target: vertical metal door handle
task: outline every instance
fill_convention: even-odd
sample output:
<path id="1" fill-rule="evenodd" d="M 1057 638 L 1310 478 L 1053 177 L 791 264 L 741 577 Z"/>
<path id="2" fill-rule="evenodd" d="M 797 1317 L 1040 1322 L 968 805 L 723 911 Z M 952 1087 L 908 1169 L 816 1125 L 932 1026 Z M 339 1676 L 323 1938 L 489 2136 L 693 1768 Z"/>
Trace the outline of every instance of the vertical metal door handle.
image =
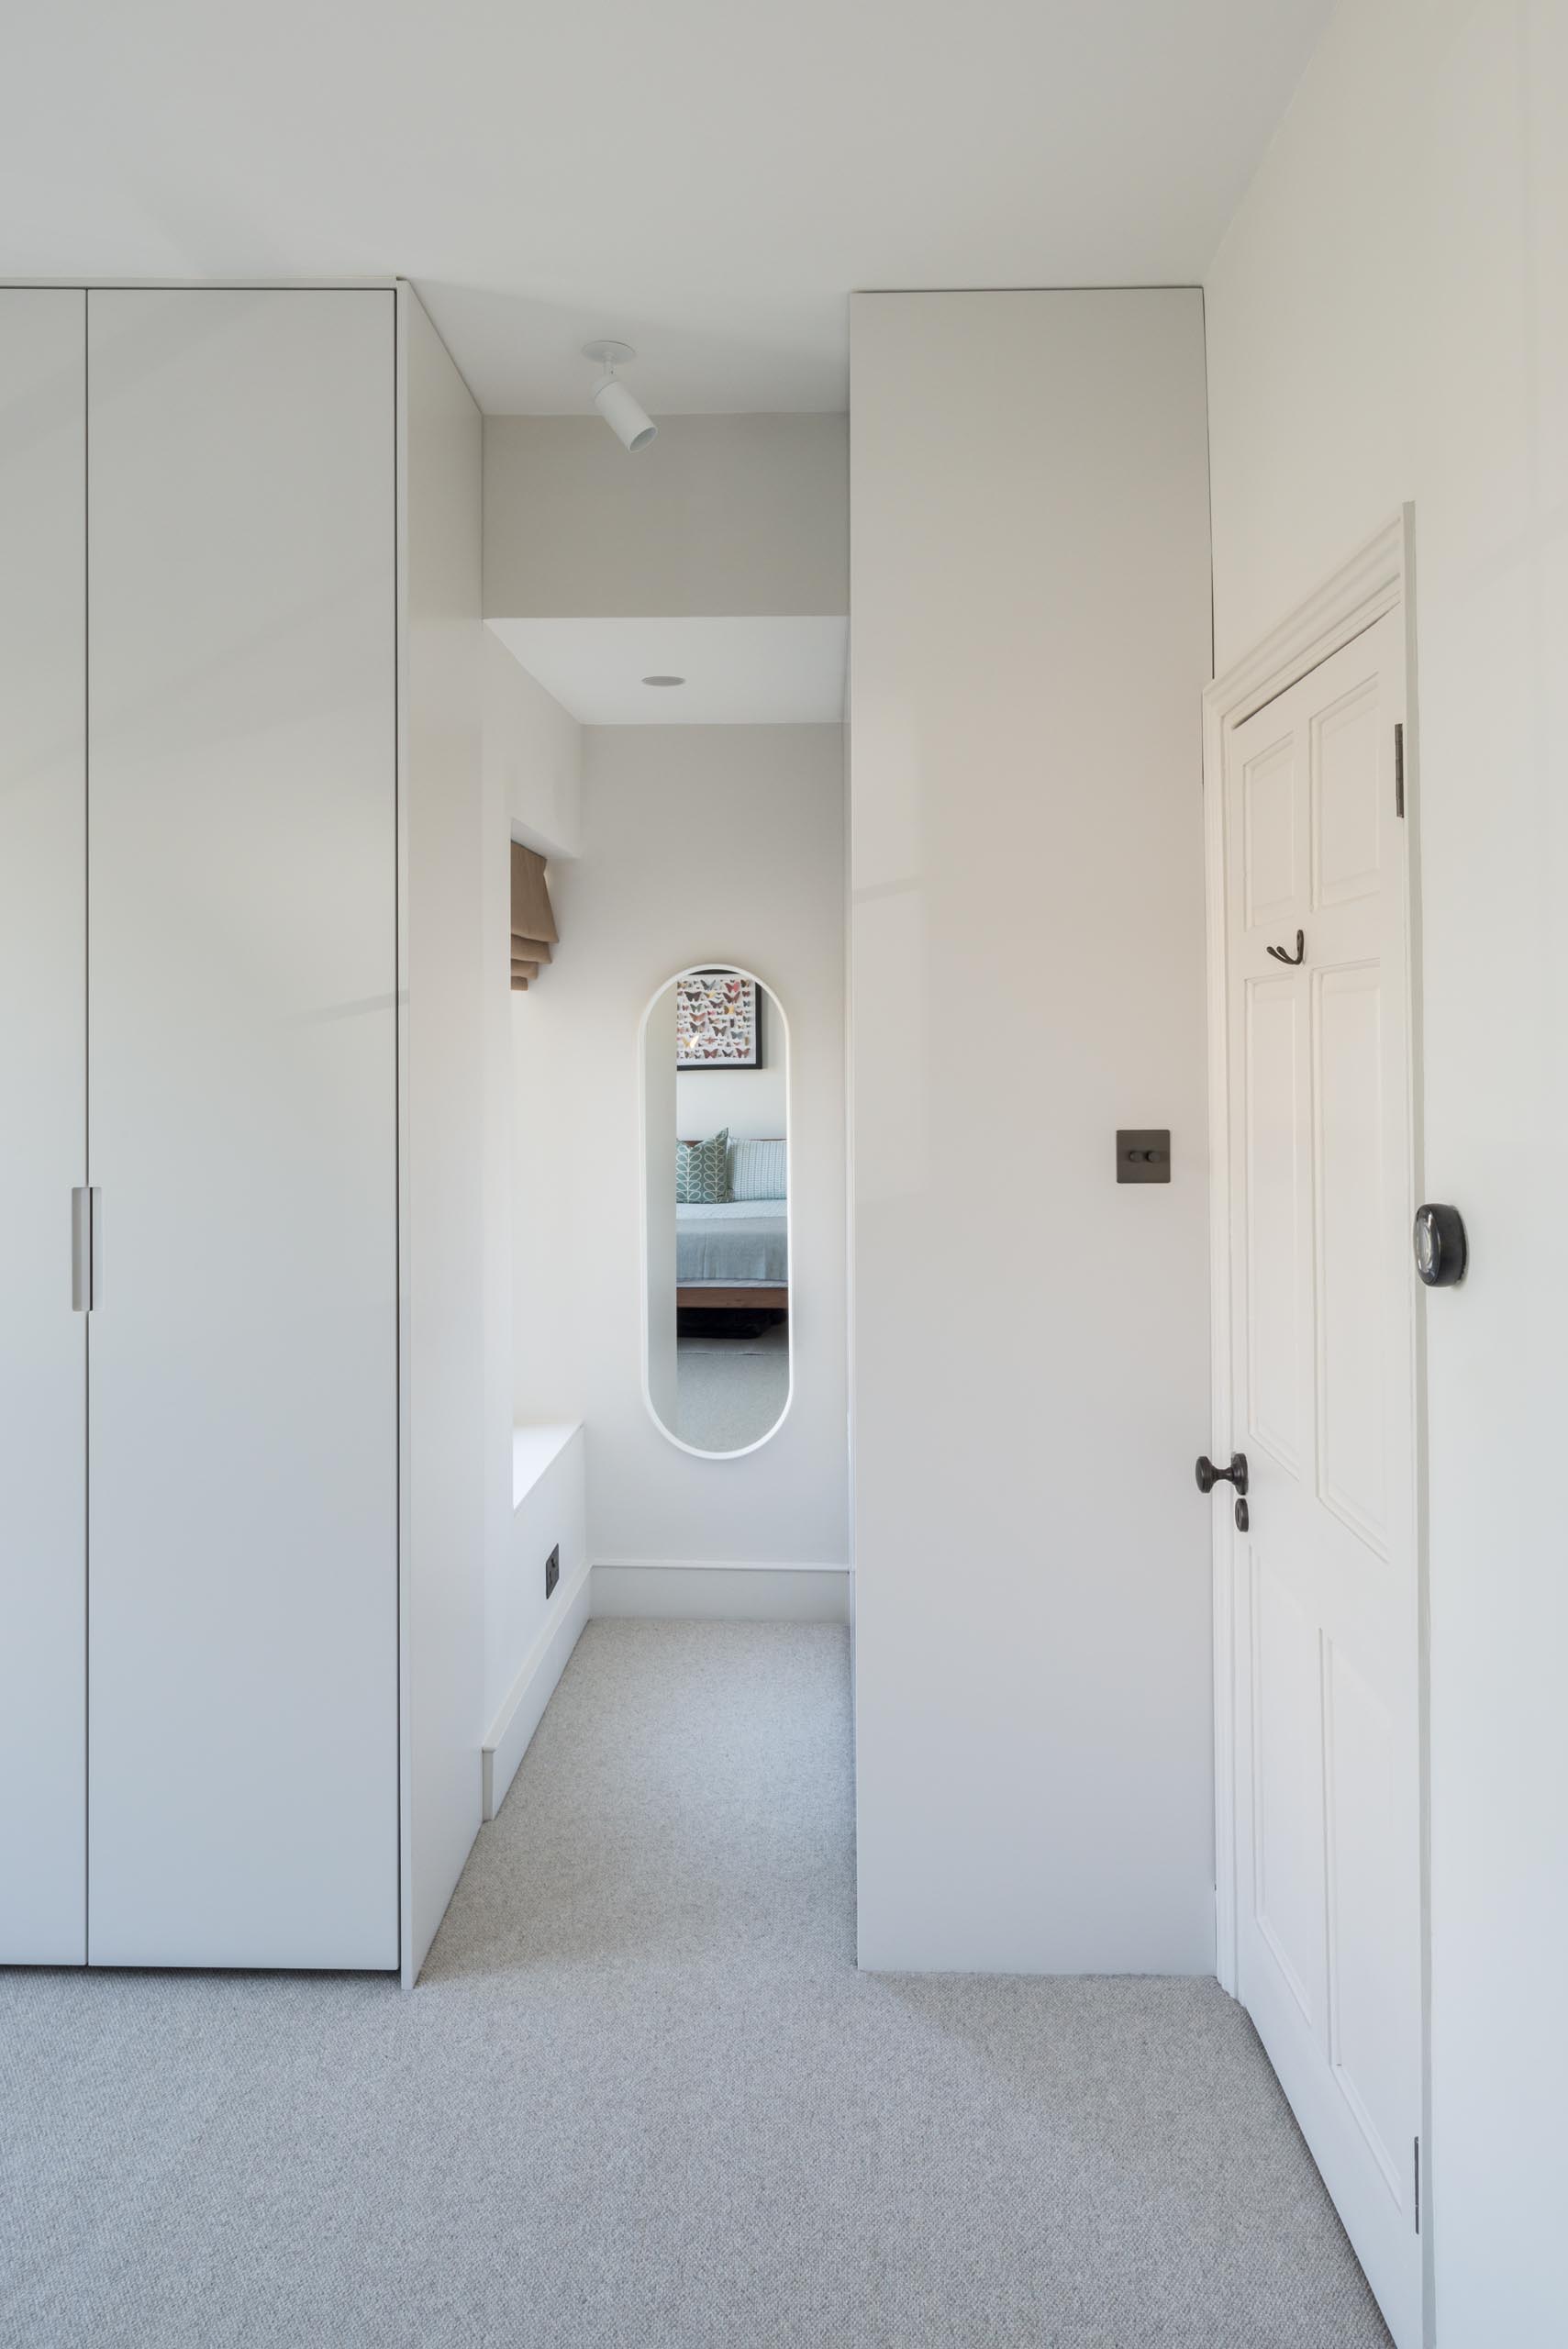
<path id="1" fill-rule="evenodd" d="M 100 1195 L 97 1187 L 75 1186 L 72 1192 L 72 1277 L 73 1311 L 90 1312 L 96 1303 L 97 1264 L 100 1239 Z"/>
<path id="2" fill-rule="evenodd" d="M 91 1280 L 90 1242 L 90 1207 L 87 1190 L 82 1186 L 72 1189 L 72 1308 L 74 1313 L 89 1310 Z"/>

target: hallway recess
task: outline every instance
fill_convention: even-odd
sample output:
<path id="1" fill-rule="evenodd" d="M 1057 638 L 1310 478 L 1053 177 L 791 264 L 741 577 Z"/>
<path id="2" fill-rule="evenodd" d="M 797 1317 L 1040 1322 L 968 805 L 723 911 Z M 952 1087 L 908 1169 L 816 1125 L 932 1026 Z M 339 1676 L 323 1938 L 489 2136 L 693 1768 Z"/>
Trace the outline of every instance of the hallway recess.
<path id="1" fill-rule="evenodd" d="M 855 1969 L 846 1635 L 835 1627 L 598 1621 L 589 1625 L 495 1823 L 484 1829 L 415 1994 L 374 1977 L 15 1971 L 0 1978 L 8 2231 L 0 2338 L 62 2349 L 1373 2349 L 1386 2335 L 1244 2012 L 1205 1980 L 859 1975 Z"/>

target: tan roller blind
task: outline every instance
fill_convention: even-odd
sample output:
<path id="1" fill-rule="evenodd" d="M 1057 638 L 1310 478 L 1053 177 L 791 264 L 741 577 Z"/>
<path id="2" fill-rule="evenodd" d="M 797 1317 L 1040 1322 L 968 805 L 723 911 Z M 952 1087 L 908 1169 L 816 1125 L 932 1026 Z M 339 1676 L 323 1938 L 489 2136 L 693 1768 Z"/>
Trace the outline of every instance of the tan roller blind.
<path id="1" fill-rule="evenodd" d="M 530 979 L 537 977 L 540 965 L 551 960 L 551 946 L 560 940 L 548 892 L 545 859 L 519 843 L 511 843 L 511 984 L 514 991 L 525 991 Z"/>

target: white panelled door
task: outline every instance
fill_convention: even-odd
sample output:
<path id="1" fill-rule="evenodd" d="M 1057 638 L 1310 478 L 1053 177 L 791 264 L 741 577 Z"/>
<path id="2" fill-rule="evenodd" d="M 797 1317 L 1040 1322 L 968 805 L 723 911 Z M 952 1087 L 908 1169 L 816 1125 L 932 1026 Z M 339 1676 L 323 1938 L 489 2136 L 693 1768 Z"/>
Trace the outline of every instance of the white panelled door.
<path id="1" fill-rule="evenodd" d="M 1422 2325 L 1418 2186 L 1422 2061 L 1418 1598 L 1407 867 L 1395 736 L 1405 717 L 1402 615 L 1390 612 L 1230 731 L 1224 759 L 1235 1443 L 1250 1463 L 1249 1528 L 1236 1544 L 1238 1984 L 1399 2345 L 1416 2349 Z"/>

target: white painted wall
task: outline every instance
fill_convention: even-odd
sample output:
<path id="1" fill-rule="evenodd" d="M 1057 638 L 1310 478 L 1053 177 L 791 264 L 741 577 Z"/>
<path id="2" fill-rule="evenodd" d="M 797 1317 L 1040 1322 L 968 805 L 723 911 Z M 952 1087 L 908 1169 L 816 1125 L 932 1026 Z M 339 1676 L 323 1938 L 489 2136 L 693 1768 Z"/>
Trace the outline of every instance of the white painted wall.
<path id="1" fill-rule="evenodd" d="M 483 631 L 484 754 L 487 794 L 502 806 L 513 837 L 546 857 L 573 856 L 581 852 L 583 732 L 581 726 L 520 663 L 490 627 Z"/>
<path id="2" fill-rule="evenodd" d="M 511 841 L 517 840 L 554 862 L 578 855 L 582 842 L 583 729 L 486 626 L 481 632 L 484 742 L 484 895 L 485 1149 L 484 1153 L 485 1367 L 484 1451 L 485 1582 L 484 1662 L 487 1722 L 523 1670 L 545 1620 L 541 1580 L 534 1575 L 518 1584 L 511 1471 L 514 1406 L 512 1266 L 514 1119 L 509 971 Z"/>
<path id="3" fill-rule="evenodd" d="M 524 1658 L 542 1621 L 555 1606 L 543 1598 L 543 1564 L 552 1546 L 562 1544 L 562 1575 L 567 1579 L 585 1563 L 585 1513 L 583 1500 L 584 1437 L 583 1429 L 566 1421 L 516 1428 L 508 1450 L 507 1575 L 505 1587 L 495 1592 L 496 1654 Z M 515 1673 L 500 1673 L 487 1661 L 484 1708 L 486 1721 L 493 1721 L 510 1692 Z"/>
<path id="4" fill-rule="evenodd" d="M 511 1454 L 513 1500 L 504 1575 L 487 1596 L 488 1663 L 486 1679 L 484 1814 L 495 1818 L 590 1611 L 590 1571 L 586 1546 L 585 1430 L 562 1423 L 517 1429 Z M 559 1556 L 559 1582 L 547 1601 L 544 1597 L 544 1565 L 553 1549 Z M 495 1667 L 502 1657 L 517 1657 L 517 1667 L 504 1675 Z"/>
<path id="5" fill-rule="evenodd" d="M 511 1300 L 513 1148 L 510 956 L 512 807 L 540 778 L 542 797 L 550 790 L 549 756 L 537 765 L 527 754 L 537 732 L 547 755 L 556 734 L 548 710 L 539 713 L 529 692 L 512 701 L 509 654 L 482 628 L 479 647 L 482 689 L 482 911 L 484 1099 L 483 1214 L 484 1356 L 482 1442 L 484 1579 L 484 1722 L 492 1725 L 500 1698 L 513 1684 L 527 1643 L 513 1639 L 509 1609 L 513 1588 L 513 1320 Z"/>
<path id="6" fill-rule="evenodd" d="M 550 870 L 562 940 L 555 963 L 512 1007 L 517 1109 L 515 1265 L 517 1416 L 585 1420 L 588 1433 L 590 1553 L 595 1559 L 844 1564 L 846 1468 L 842 896 L 844 750 L 838 727 L 588 729 L 584 855 Z M 790 1020 L 794 1057 L 795 1404 L 779 1434 L 760 1451 L 731 1461 L 703 1461 L 675 1449 L 652 1425 L 641 1398 L 637 1036 L 644 1005 L 667 978 L 694 962 L 731 962 L 754 969 L 777 994 Z"/>
<path id="7" fill-rule="evenodd" d="M 501 967 L 486 968 L 495 946 L 494 886 L 487 895 L 480 617 L 481 446 L 479 412 L 416 298 L 404 287 L 398 295 L 404 415 L 401 844 L 404 907 L 401 1111 L 402 1372 L 405 1479 L 402 1564 L 404 1979 L 418 1972 L 480 1821 L 486 1508 L 486 1263 L 485 1252 L 487 990 L 506 986 Z"/>
<path id="8" fill-rule="evenodd" d="M 485 613 L 496 617 L 806 616 L 844 613 L 847 604 L 847 432 L 843 415 L 781 414 L 662 417 L 656 440 L 632 460 L 596 414 L 579 417 L 490 416 L 485 421 Z"/>
<path id="9" fill-rule="evenodd" d="M 1199 701 L 1210 658 L 1202 308 L 1195 291 L 861 295 L 852 303 L 852 1145 L 854 1161 L 856 1653 L 861 1963 L 873 1967 L 1206 1972 L 1213 1965 L 1208 1522 L 1190 1466 L 1207 1434 L 1206 1136 Z M 1115 1186 L 1117 1125 L 1173 1129 L 1170 1187 Z"/>
<path id="10" fill-rule="evenodd" d="M 755 1070 L 710 1070 L 678 1072 L 675 1080 L 676 1132 L 684 1139 L 702 1139 L 727 1128 L 732 1141 L 784 1136 L 786 1130 L 786 1087 L 782 1038 L 773 1032 L 768 1007 L 764 1008 L 763 1064 Z"/>
<path id="11" fill-rule="evenodd" d="M 1568 1564 L 1555 1463 L 1568 1392 L 1562 1364 L 1560 1291 L 1541 1255 L 1568 1155 L 1568 978 L 1561 947 L 1568 843 L 1568 15 L 1552 0 L 1491 8 L 1445 0 L 1355 0 L 1335 18 L 1207 278 L 1218 658 L 1229 662 L 1408 497 L 1416 504 L 1419 863 L 1424 949 L 1425 1195 L 1459 1204 L 1470 1230 L 1473 1269 L 1462 1287 L 1425 1300 L 1430 1453 L 1429 1531 L 1433 2119 L 1428 2161 L 1440 2349 L 1545 2349 L 1568 2336 L 1568 2300 L 1559 2245 L 1568 2048 L 1561 2027 L 1562 1952 L 1568 1937 L 1568 1718 L 1561 1685 L 1568 1639 Z"/>

